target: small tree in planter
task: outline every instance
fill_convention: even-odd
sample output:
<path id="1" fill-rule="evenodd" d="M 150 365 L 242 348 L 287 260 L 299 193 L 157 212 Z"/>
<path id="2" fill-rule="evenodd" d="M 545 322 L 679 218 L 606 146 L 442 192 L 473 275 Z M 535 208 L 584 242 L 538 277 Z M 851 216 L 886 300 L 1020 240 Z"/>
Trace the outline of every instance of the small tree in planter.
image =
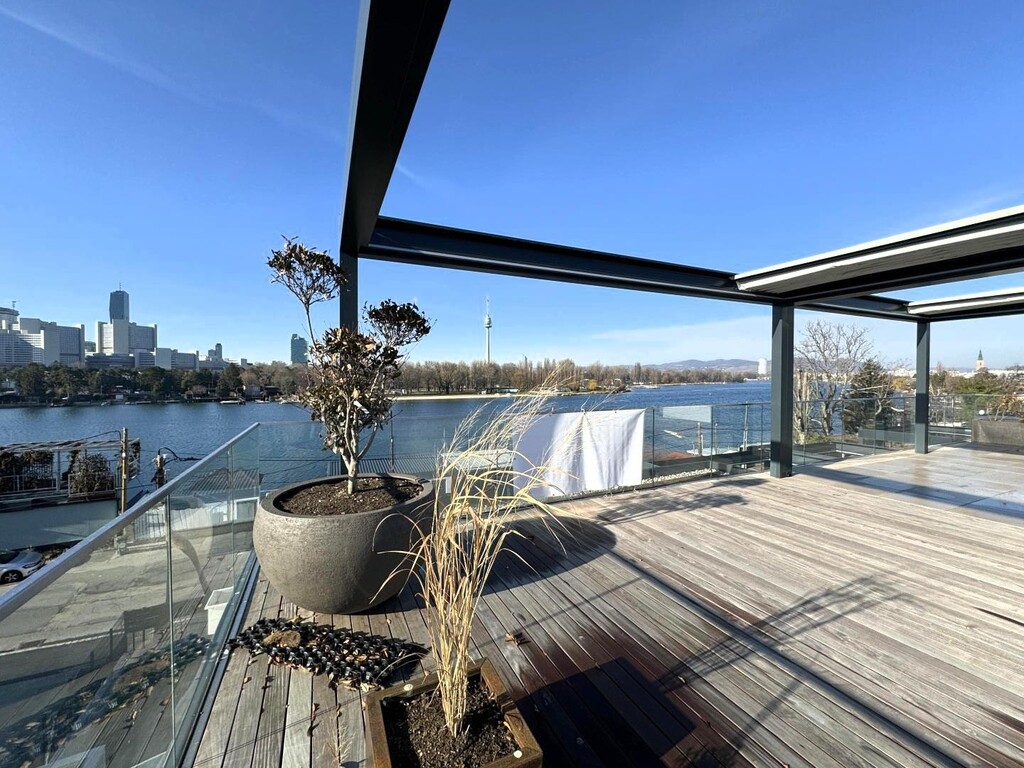
<path id="1" fill-rule="evenodd" d="M 322 613 L 353 613 L 366 610 L 390 598 L 403 587 L 407 578 L 395 574 L 405 559 L 400 551 L 416 546 L 415 529 L 428 514 L 434 491 L 430 481 L 403 475 L 360 475 L 359 466 L 376 433 L 390 416 L 395 381 L 404 361 L 403 348 L 425 336 L 431 326 L 415 305 L 386 301 L 363 309 L 363 328 L 333 327 L 318 336 L 313 329 L 311 306 L 336 297 L 347 276 L 327 253 L 286 238 L 283 249 L 273 251 L 267 263 L 274 272 L 273 282 L 281 283 L 302 303 L 311 339 L 308 385 L 299 398 L 322 423 L 324 446 L 339 455 L 346 469 L 347 479 L 327 477 L 278 489 L 261 500 L 254 520 L 253 544 L 265 575 L 279 592 L 301 608 Z"/>
<path id="2" fill-rule="evenodd" d="M 360 461 L 369 449 L 377 432 L 389 419 L 394 398 L 393 388 L 405 359 L 402 350 L 429 333 L 430 323 L 413 303 L 398 303 L 388 300 L 363 309 L 364 331 L 343 326 L 330 328 L 319 338 L 312 327 L 311 308 L 315 303 L 334 299 L 347 280 L 344 270 L 325 252 L 311 248 L 285 237 L 285 247 L 273 251 L 267 265 L 276 272 L 272 282 L 283 284 L 302 303 L 311 340 L 308 386 L 298 397 L 324 425 L 324 446 L 341 456 L 348 478 L 347 493 L 355 493 Z M 369 438 L 360 446 L 361 435 L 370 429 Z"/>

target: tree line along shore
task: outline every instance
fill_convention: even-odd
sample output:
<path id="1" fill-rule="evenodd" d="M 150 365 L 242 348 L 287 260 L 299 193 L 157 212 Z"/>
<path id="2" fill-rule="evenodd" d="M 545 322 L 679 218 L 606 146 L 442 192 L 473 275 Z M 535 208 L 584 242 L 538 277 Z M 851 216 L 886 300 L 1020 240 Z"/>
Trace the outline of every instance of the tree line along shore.
<path id="1" fill-rule="evenodd" d="M 212 401 L 227 399 L 293 399 L 304 387 L 309 373 L 305 366 L 274 362 L 243 367 L 230 363 L 224 370 L 169 370 L 157 367 L 137 369 L 90 369 L 62 365 L 44 366 L 34 363 L 27 366 L 0 368 L 0 405 L 84 404 L 120 400 L 154 402 L 171 400 Z M 600 363 L 581 365 L 569 360 L 523 361 L 515 363 L 457 362 L 407 362 L 397 383 L 405 395 L 442 396 L 529 391 L 541 385 L 556 369 L 566 371 L 564 390 L 572 392 L 611 391 L 637 384 L 683 384 L 739 382 L 754 376 L 754 372 L 737 372 L 712 369 L 686 370 L 661 370 L 652 366 L 607 366 Z"/>

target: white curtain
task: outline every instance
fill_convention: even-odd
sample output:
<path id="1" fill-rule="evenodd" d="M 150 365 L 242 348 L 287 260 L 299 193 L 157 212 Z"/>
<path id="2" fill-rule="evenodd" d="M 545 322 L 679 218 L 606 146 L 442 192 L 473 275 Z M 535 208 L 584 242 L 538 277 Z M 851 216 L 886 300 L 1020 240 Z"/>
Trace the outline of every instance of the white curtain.
<path id="1" fill-rule="evenodd" d="M 521 490 L 526 484 L 520 473 L 532 472 L 534 467 L 544 468 L 541 475 L 549 486 L 534 489 L 530 494 L 539 499 L 638 484 L 642 481 L 643 431 L 643 409 L 583 412 L 551 414 L 538 417 L 520 438 L 513 467 L 516 472 L 516 488 Z"/>

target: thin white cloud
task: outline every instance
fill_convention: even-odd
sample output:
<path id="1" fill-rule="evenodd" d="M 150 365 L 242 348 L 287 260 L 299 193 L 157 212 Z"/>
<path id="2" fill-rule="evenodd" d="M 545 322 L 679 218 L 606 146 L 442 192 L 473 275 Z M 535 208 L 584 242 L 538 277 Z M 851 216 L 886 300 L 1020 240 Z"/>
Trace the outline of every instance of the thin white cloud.
<path id="1" fill-rule="evenodd" d="M 427 191 L 431 191 L 431 185 L 426 178 L 416 173 L 399 161 L 396 165 L 396 171 L 417 186 Z"/>
<path id="2" fill-rule="evenodd" d="M 942 207 L 913 217 L 899 226 L 899 231 L 909 231 L 994 211 L 1024 203 L 1024 188 L 1017 186 L 1005 188 L 992 188 L 976 190 L 969 194 L 950 201 Z"/>
<path id="3" fill-rule="evenodd" d="M 345 131 L 340 127 L 335 128 L 328 124 L 314 121 L 308 116 L 303 115 L 263 102 L 230 98 L 225 101 L 251 110 L 267 118 L 283 127 L 312 135 L 332 144 L 343 145 L 345 141 Z"/>
<path id="4" fill-rule="evenodd" d="M 447 179 L 432 176 L 428 176 L 413 170 L 402 162 L 398 162 L 395 169 L 398 174 L 404 177 L 420 189 L 433 194 L 446 195 L 452 195 L 458 190 L 457 186 Z"/>
<path id="5" fill-rule="evenodd" d="M 770 354 L 770 320 L 766 314 L 703 322 L 622 329 L 611 329 L 591 334 L 583 352 L 590 357 L 611 363 L 622 363 L 639 360 L 644 363 L 661 363 L 687 359 L 722 359 L 731 358 L 754 359 Z M 583 355 L 571 354 L 576 359 L 586 359 Z"/>
<path id="6" fill-rule="evenodd" d="M 1018 187 L 1001 191 L 982 191 L 971 197 L 954 204 L 940 214 L 937 221 L 945 221 L 958 219 L 989 212 L 1016 205 L 1024 202 L 1024 190 Z"/>
<path id="7" fill-rule="evenodd" d="M 25 15 L 0 6 L 0 14 L 56 41 L 90 58 L 108 65 L 135 78 L 195 103 L 204 105 L 208 103 L 202 96 L 191 89 L 186 88 L 159 70 L 141 62 L 113 54 L 82 31 L 71 31 L 66 25 L 62 28 L 43 20 Z"/>
<path id="8" fill-rule="evenodd" d="M 155 67 L 128 56 L 112 53 L 110 41 L 102 41 L 86 30 L 74 28 L 74 23 L 64 18 L 60 23 L 31 16 L 0 6 L 0 15 L 35 31 L 89 58 L 107 65 L 120 72 L 200 106 L 212 106 L 216 104 L 247 109 L 285 128 L 317 137 L 327 142 L 341 145 L 344 141 L 343 129 L 312 121 L 309 116 L 265 102 L 229 96 L 216 96 L 172 77 Z"/>

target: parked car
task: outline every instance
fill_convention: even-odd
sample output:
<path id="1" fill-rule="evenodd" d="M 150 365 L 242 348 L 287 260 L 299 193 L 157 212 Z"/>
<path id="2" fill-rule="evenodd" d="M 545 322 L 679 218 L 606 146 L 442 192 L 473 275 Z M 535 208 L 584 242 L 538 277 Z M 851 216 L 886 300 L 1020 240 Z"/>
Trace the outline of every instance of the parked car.
<path id="1" fill-rule="evenodd" d="M 4 584 L 18 582 L 22 580 L 42 567 L 43 561 L 41 553 L 30 550 L 21 551 L 3 550 L 0 553 L 0 583 Z"/>

